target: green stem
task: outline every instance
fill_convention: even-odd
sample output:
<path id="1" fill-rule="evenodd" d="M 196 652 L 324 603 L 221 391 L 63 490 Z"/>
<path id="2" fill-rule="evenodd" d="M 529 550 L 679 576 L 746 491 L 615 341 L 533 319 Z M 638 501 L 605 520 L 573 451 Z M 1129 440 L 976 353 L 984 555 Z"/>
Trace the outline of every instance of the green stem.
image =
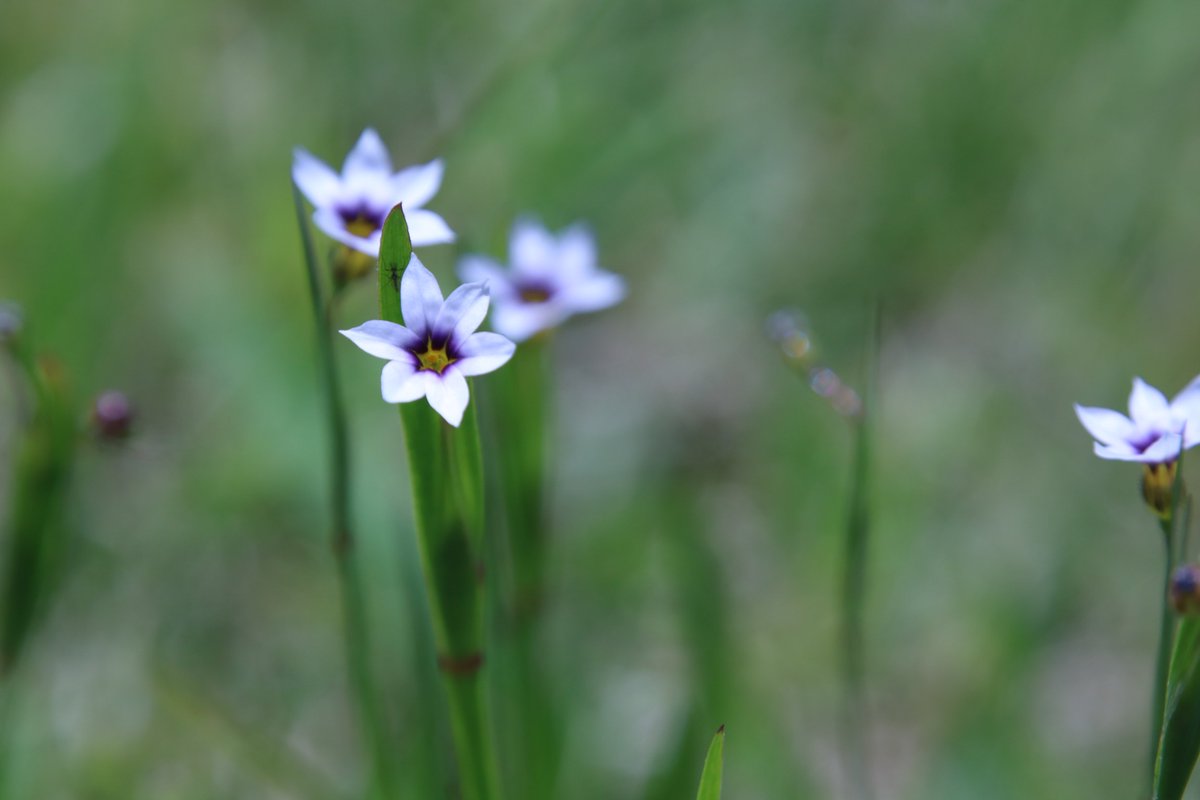
<path id="1" fill-rule="evenodd" d="M 841 595 L 842 620 L 841 629 L 841 655 L 844 699 L 843 732 L 853 796 L 866 799 L 872 797 L 871 784 L 867 773 L 869 762 L 868 754 L 864 656 L 864 608 L 869 522 L 868 506 L 869 434 L 865 418 L 855 426 L 856 445 L 852 474 L 850 505 L 846 527 Z"/>
<path id="2" fill-rule="evenodd" d="M 482 669 L 468 675 L 443 674 L 443 684 L 446 688 L 453 735 L 459 762 L 462 795 L 465 800 L 486 800 L 500 796 L 496 759 L 493 754 L 490 732 L 490 716 L 485 693 L 485 684 Z"/>
<path id="3" fill-rule="evenodd" d="M 866 382 L 861 413 L 854 417 L 855 447 L 852 467 L 849 504 L 844 541 L 844 553 L 841 592 L 841 668 L 843 680 L 843 710 L 842 729 L 849 781 L 854 797 L 869 800 L 874 795 L 869 773 L 870 767 L 864 657 L 864 608 L 867 584 L 867 564 L 870 529 L 869 492 L 872 422 L 875 411 L 876 377 L 880 330 L 880 307 L 875 303 L 866 370 Z"/>
<path id="4" fill-rule="evenodd" d="M 325 401 L 327 426 L 329 434 L 329 487 L 331 506 L 331 545 L 337 566 L 343 614 L 343 643 L 345 660 L 361 726 L 370 751 L 375 794 L 389 800 L 399 796 L 398 781 L 392 767 L 382 706 L 370 671 L 370 640 L 364 589 L 355 555 L 351 516 L 349 438 L 332 337 L 333 312 L 340 295 L 340 287 L 326 303 L 324 299 L 315 253 L 302 200 L 297 188 L 293 186 L 297 217 L 301 232 L 313 314 L 317 335 L 317 355 Z"/>
<path id="5" fill-rule="evenodd" d="M 1163 533 L 1165 574 L 1161 589 L 1160 625 L 1152 699 L 1149 758 L 1151 780 L 1154 775 L 1165 711 L 1165 706 L 1171 656 L 1174 638 L 1175 616 L 1170 604 L 1168 590 L 1173 576 L 1175 565 L 1174 529 L 1173 512 L 1169 518 L 1160 520 L 1160 525 Z"/>
<path id="6" fill-rule="evenodd" d="M 483 669 L 484 660 L 483 513 L 483 469 L 475 405 L 468 405 L 459 429 L 448 424 L 425 402 L 399 404 L 410 470 L 418 543 L 442 681 L 447 695 L 464 800 L 494 800 L 501 796 Z M 411 243 L 401 207 L 395 207 L 384 223 L 380 253 L 380 319 L 401 324 L 400 283 L 411 258 Z"/>

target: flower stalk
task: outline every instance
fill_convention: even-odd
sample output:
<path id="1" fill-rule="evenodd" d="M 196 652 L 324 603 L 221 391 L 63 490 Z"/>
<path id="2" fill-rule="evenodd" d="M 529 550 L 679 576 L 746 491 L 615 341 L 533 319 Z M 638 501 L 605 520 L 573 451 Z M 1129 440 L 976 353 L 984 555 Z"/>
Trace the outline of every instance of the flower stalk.
<path id="1" fill-rule="evenodd" d="M 1153 780 L 1160 749 L 1177 619 L 1170 589 L 1178 565 L 1183 562 L 1182 542 L 1185 537 L 1180 535 L 1177 524 L 1183 491 L 1182 470 L 1178 467 L 1182 451 L 1168 464 L 1146 464 L 1142 487 L 1148 505 L 1158 516 L 1164 544 L 1164 586 L 1168 588 L 1163 592 L 1151 707 L 1149 761 L 1150 775 Z"/>
<path id="2" fill-rule="evenodd" d="M 293 183 L 293 193 L 302 242 L 317 340 L 317 358 L 324 401 L 329 444 L 328 480 L 331 509 L 330 544 L 337 568 L 343 615 L 343 640 L 344 656 L 359 721 L 369 751 L 375 793 L 384 798 L 397 798 L 399 789 L 389 745 L 382 704 L 370 668 L 371 648 L 364 587 L 356 557 L 352 515 L 350 447 L 340 381 L 333 349 L 333 315 L 344 283 L 338 281 L 328 300 L 323 291 L 314 247 L 299 189 Z"/>
<path id="3" fill-rule="evenodd" d="M 455 426 L 430 404 L 404 401 L 399 407 L 409 458 L 419 550 L 424 573 L 440 674 L 447 696 L 464 800 L 493 800 L 501 796 L 484 675 L 484 598 L 482 562 L 483 510 L 482 458 L 474 406 L 467 406 Z M 401 283 L 412 257 L 412 247 L 402 207 L 396 206 L 384 222 L 380 252 L 380 320 L 398 326 L 406 321 L 401 302 Z"/>

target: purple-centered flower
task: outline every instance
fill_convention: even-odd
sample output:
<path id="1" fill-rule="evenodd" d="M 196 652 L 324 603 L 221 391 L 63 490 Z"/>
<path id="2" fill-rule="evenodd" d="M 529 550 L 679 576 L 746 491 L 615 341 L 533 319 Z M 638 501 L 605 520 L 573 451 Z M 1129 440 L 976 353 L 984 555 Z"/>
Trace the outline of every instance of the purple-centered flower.
<path id="1" fill-rule="evenodd" d="M 363 132 L 355 146 L 347 156 L 340 175 L 324 163 L 301 148 L 295 148 L 292 173 L 295 183 L 314 207 L 314 222 L 325 233 L 341 243 L 373 257 L 378 258 L 383 222 L 394 206 L 402 202 L 413 246 L 422 246 L 453 242 L 456 236 L 440 215 L 423 207 L 439 191 L 444 169 L 440 158 L 424 165 L 411 166 L 394 173 L 388 153 L 379 135 L 369 127 Z"/>
<path id="2" fill-rule="evenodd" d="M 379 320 L 369 321 L 353 329 L 339 331 L 365 352 L 388 361 L 382 370 L 381 387 L 383 399 L 390 403 L 412 402 L 424 397 L 447 422 L 458 427 L 470 398 L 466 378 L 495 371 L 512 357 L 516 345 L 500 334 L 476 331 L 487 313 L 489 302 L 488 287 L 482 283 L 468 283 L 458 287 L 444 300 L 437 280 L 414 255 L 402 276 L 400 290 L 401 310 L 405 325 Z"/>
<path id="3" fill-rule="evenodd" d="M 459 273 L 463 280 L 488 282 L 495 300 L 492 322 L 497 331 L 517 342 L 525 340 L 539 332 L 556 326 L 574 314 L 600 310 L 617 304 L 626 294 L 623 278 L 598 268 L 594 238 L 585 226 L 575 225 L 555 236 L 534 221 L 517 220 L 510 238 L 510 269 L 506 270 L 493 260 L 480 256 L 467 256 L 459 262 Z"/>
<path id="4" fill-rule="evenodd" d="M 1129 417 L 1109 409 L 1085 407 L 1076 404 L 1075 409 L 1080 422 L 1097 441 L 1094 446 L 1095 453 L 1102 458 L 1157 464 L 1174 462 L 1181 451 L 1200 443 L 1200 377 L 1196 377 L 1170 403 L 1160 391 L 1139 378 L 1135 378 L 1129 401 Z"/>

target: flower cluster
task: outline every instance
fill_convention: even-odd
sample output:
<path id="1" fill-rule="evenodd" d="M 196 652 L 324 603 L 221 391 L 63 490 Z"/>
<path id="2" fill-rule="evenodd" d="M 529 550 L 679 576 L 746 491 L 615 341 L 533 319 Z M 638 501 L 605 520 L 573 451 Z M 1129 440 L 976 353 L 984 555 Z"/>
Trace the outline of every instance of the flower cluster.
<path id="1" fill-rule="evenodd" d="M 377 319 L 341 332 L 365 352 L 387 360 L 381 379 L 382 398 L 391 404 L 425 399 L 450 425 L 459 426 L 470 398 L 466 378 L 497 370 L 513 356 L 516 342 L 558 325 L 573 314 L 598 310 L 618 303 L 625 294 L 624 280 L 597 267 L 595 241 L 587 229 L 578 224 L 555 236 L 531 220 L 519 220 L 512 231 L 509 270 L 480 255 L 462 259 L 458 270 L 466 282 L 444 299 L 435 276 L 413 255 L 401 278 L 400 301 L 404 325 Z M 384 222 L 396 204 L 402 206 L 413 247 L 454 241 L 456 235 L 439 215 L 423 207 L 439 190 L 444 170 L 440 159 L 393 173 L 389 155 L 377 132 L 367 128 L 347 157 L 340 174 L 301 148 L 294 151 L 293 182 L 314 207 L 314 223 L 330 237 L 360 253 L 378 259 Z M 477 332 L 495 298 L 493 324 L 499 333 Z"/>

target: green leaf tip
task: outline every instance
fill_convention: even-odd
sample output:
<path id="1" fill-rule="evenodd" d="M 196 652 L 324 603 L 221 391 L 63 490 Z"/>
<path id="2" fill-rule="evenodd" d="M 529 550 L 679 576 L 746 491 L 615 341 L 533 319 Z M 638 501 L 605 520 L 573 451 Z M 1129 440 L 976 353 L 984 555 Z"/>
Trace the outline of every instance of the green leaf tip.
<path id="1" fill-rule="evenodd" d="M 410 235 L 402 204 L 398 204 L 389 212 L 382 229 L 380 251 L 380 260 L 381 268 L 386 268 L 395 272 L 397 279 L 412 258 L 412 247 Z"/>
<path id="2" fill-rule="evenodd" d="M 401 204 L 397 204 L 389 213 L 382 227 L 379 262 L 379 279 L 381 318 L 398 324 L 402 322 L 400 303 L 400 288 L 401 278 L 412 257 L 412 245 L 407 224 Z"/>
<path id="3" fill-rule="evenodd" d="M 723 723 L 717 730 L 712 740 L 705 759 L 697 800 L 720 800 L 721 794 L 723 766 L 723 746 L 725 735 L 725 726 Z"/>

